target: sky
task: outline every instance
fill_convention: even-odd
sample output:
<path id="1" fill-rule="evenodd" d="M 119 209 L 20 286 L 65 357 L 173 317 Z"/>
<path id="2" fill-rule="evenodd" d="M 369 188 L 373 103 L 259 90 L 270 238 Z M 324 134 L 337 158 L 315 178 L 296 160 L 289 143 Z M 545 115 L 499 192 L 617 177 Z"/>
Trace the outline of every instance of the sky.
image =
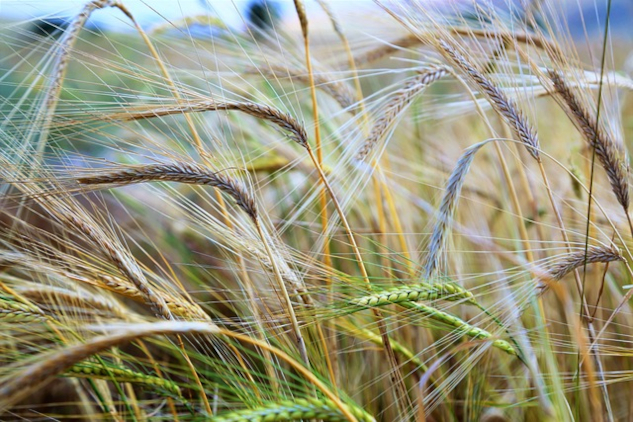
<path id="1" fill-rule="evenodd" d="M 164 18 L 176 20 L 182 17 L 200 14 L 215 15 L 231 27 L 244 28 L 243 12 L 251 0 L 123 0 L 124 5 L 129 8 L 139 23 L 145 28 L 165 22 Z M 75 16 L 88 0 L 0 0 L 0 19 L 23 21 L 40 18 L 46 16 L 68 17 Z M 586 25 L 591 29 L 601 32 L 599 26 L 604 20 L 607 0 L 552 0 L 568 4 L 568 19 L 572 28 L 578 26 L 578 35 L 583 35 L 582 26 Z M 633 0 L 613 0 L 612 26 L 614 30 L 628 38 L 633 37 L 633 32 L 630 28 L 630 24 L 633 19 Z M 93 14 L 90 19 L 91 23 L 103 29 L 120 31 L 133 30 L 128 22 L 118 10 L 104 10 Z M 330 4 L 338 11 L 346 14 L 353 13 L 359 8 L 367 8 L 372 6 L 372 0 L 329 0 Z M 437 4 L 457 3 L 461 2 L 470 3 L 475 0 L 414 0 L 418 2 L 428 2 Z M 276 0 L 286 12 L 293 10 L 293 0 Z M 305 0 L 308 9 L 320 9 L 314 0 Z M 476 0 L 483 2 L 489 1 L 501 3 L 513 0 Z M 584 19 L 580 18 L 579 10 L 583 10 Z M 578 7 L 579 3 L 585 6 Z"/>
<path id="2" fill-rule="evenodd" d="M 251 0 L 123 0 L 124 5 L 128 8 L 143 27 L 147 27 L 164 22 L 163 16 L 171 20 L 176 20 L 184 16 L 203 14 L 215 15 L 230 26 L 235 27 L 243 27 L 243 12 Z M 68 17 L 76 15 L 86 2 L 86 0 L 0 0 L 0 17 L 4 20 L 17 20 L 22 21 L 40 18 L 44 16 Z M 110 30 L 125 30 L 130 28 L 129 24 L 118 11 L 101 11 L 91 16 L 91 22 Z M 360 5 L 371 5 L 371 0 L 335 0 L 337 8 L 354 8 Z M 290 0 L 278 1 L 284 11 L 293 7 L 293 2 Z M 307 0 L 308 8 L 319 7 L 314 1 Z"/>

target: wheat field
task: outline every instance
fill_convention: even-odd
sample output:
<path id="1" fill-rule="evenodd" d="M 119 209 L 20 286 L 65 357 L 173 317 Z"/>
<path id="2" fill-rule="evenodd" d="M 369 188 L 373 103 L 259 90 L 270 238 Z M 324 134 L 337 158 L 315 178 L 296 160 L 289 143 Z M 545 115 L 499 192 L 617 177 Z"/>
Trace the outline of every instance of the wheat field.
<path id="1" fill-rule="evenodd" d="M 610 0 L 474 1 L 383 1 L 350 3 L 324 0 L 251 3 L 238 24 L 225 22 L 213 10 L 172 20 L 144 5 L 160 22 L 147 26 L 123 0 L 93 0 L 66 12 L 70 18 L 1 19 L 0 33 L 0 421 L 44 420 L 185 421 L 633 421 L 633 308 L 633 225 L 630 215 L 628 146 L 633 136 L 630 68 L 631 40 L 613 30 L 612 21 L 626 3 Z M 128 28 L 120 33 L 94 23 L 97 16 L 110 16 Z M 581 23 L 570 20 L 571 10 L 587 10 Z"/>

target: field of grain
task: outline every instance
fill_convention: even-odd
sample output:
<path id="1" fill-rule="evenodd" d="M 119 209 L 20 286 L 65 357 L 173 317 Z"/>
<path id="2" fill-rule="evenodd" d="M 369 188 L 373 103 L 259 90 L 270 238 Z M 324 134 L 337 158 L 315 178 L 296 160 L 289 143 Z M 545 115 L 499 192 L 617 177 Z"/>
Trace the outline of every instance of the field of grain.
<path id="1" fill-rule="evenodd" d="M 355 11 L 336 1 L 252 3 L 241 25 L 228 25 L 212 13 L 142 25 L 123 1 L 92 0 L 65 22 L 43 19 L 3 22 L 0 36 L 0 420 L 231 421 L 633 421 L 633 302 L 633 227 L 630 211 L 628 146 L 633 138 L 633 82 L 628 73 L 633 42 L 612 32 L 612 0 L 590 0 L 599 12 L 573 24 L 565 18 L 580 1 L 379 1 Z M 128 32 L 109 31 L 90 22 L 97 14 L 109 14 L 128 24 Z"/>

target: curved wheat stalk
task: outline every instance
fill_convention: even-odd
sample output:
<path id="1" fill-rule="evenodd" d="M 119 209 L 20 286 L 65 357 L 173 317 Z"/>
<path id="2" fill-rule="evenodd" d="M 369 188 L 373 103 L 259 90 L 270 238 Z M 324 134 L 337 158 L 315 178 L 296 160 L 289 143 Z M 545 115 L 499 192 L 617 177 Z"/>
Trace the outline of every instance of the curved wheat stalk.
<path id="1" fill-rule="evenodd" d="M 68 377 L 99 379 L 124 383 L 135 383 L 144 385 L 160 391 L 163 390 L 175 397 L 182 397 L 180 387 L 172 381 L 165 379 L 136 372 L 126 368 L 107 366 L 93 362 L 85 361 L 73 365 L 64 372 L 63 376 Z"/>

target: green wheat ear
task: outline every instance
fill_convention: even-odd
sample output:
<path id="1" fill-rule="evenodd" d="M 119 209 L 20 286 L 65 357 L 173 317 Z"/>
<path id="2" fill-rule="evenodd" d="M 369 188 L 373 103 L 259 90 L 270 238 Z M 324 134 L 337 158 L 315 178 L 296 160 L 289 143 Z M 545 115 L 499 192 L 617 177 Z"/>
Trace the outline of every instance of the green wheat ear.
<path id="1" fill-rule="evenodd" d="M 431 284 L 423 283 L 399 287 L 383 291 L 351 300 L 350 305 L 365 307 L 382 306 L 394 303 L 422 301 L 426 300 L 431 301 L 440 299 L 452 301 L 464 300 L 468 303 L 477 304 L 471 292 L 454 283 L 450 282 L 448 283 L 435 283 Z"/>
<path id="2" fill-rule="evenodd" d="M 154 389 L 158 391 L 165 391 L 170 395 L 176 397 L 182 397 L 180 387 L 172 381 L 161 378 L 136 372 L 129 369 L 112 366 L 106 366 L 89 361 L 85 361 L 74 365 L 64 373 L 64 377 L 75 377 L 82 378 L 101 379 L 123 383 L 137 383 Z"/>
<path id="3" fill-rule="evenodd" d="M 433 320 L 455 328 L 465 335 L 477 339 L 490 339 L 494 337 L 491 333 L 466 322 L 458 317 L 423 304 L 408 302 L 403 302 L 402 306 L 419 312 Z M 493 346 L 513 356 L 519 356 L 516 349 L 506 340 L 496 339 L 491 341 Z"/>
<path id="4" fill-rule="evenodd" d="M 311 399 L 296 399 L 292 401 L 283 401 L 269 404 L 258 408 L 248 409 L 221 414 L 211 418 L 210 421 L 215 422 L 275 422 L 299 420 L 321 420 L 329 422 L 343 422 L 348 420 L 331 401 L 322 399 Z M 357 418 L 359 422 L 375 422 L 375 418 L 370 415 L 358 407 L 347 405 L 348 409 L 353 416 Z"/>

